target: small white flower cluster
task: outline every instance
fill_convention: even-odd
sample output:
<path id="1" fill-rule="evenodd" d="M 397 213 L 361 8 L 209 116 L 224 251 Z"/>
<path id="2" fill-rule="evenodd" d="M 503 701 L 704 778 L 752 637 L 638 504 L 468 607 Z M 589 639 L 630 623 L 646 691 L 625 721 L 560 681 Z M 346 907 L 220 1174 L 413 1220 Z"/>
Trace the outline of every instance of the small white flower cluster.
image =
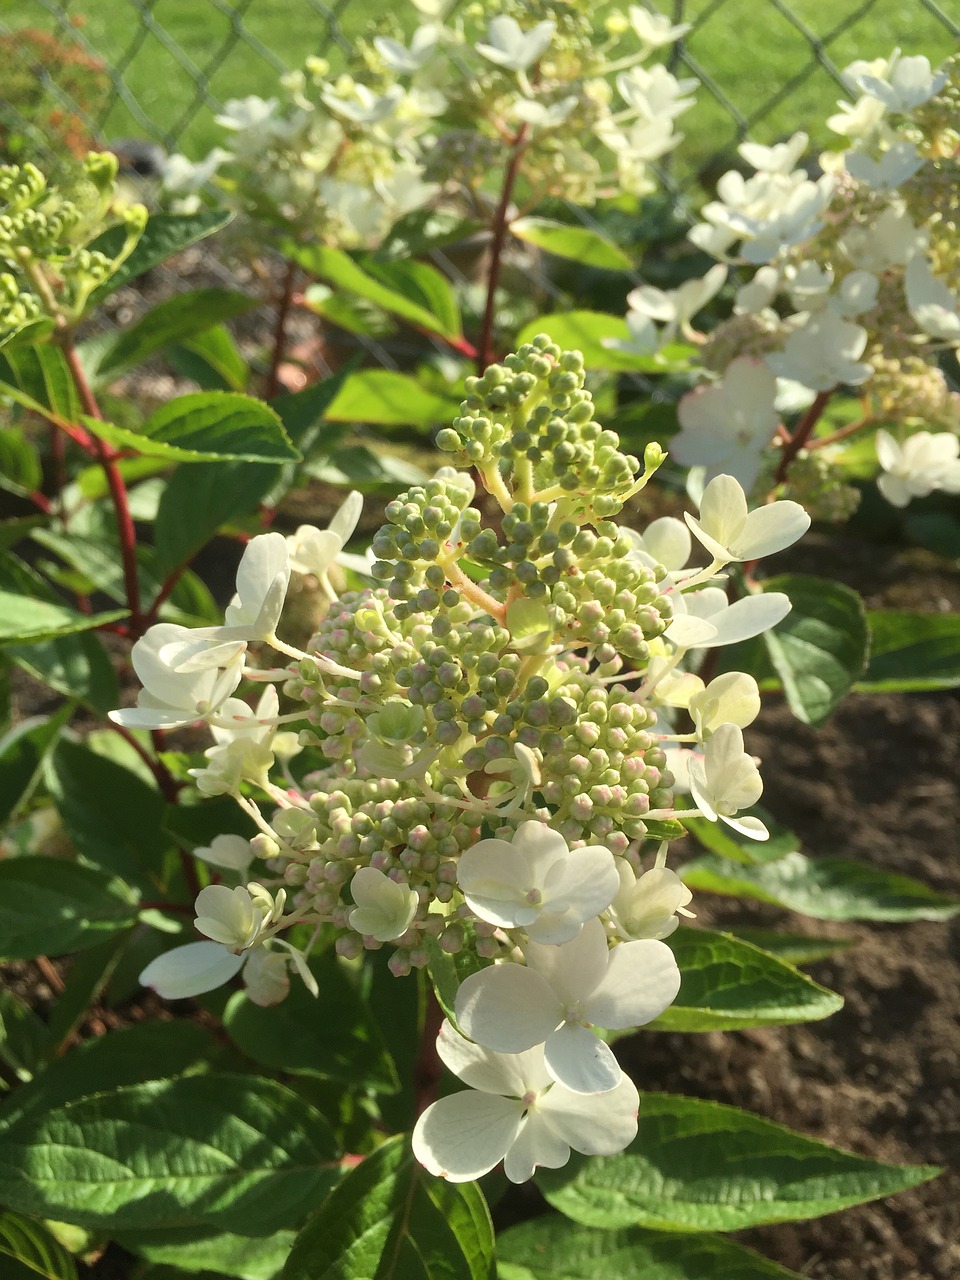
<path id="1" fill-rule="evenodd" d="M 950 391 L 935 359 L 942 348 L 960 346 L 960 253 L 951 206 L 951 96 L 960 73 L 956 59 L 936 72 L 925 57 L 902 57 L 897 50 L 890 58 L 855 62 L 842 74 L 855 99 L 826 122 L 849 141 L 847 150 L 820 156 L 821 175 L 814 178 L 800 162 L 809 144 L 805 132 L 771 148 L 746 142 L 738 150 L 751 175 L 732 170 L 724 174 L 689 239 L 721 263 L 669 293 L 642 286 L 629 295 L 631 341 L 615 345 L 648 357 L 679 334 L 704 344 L 689 322 L 724 284 L 728 265 L 753 266 L 754 275 L 736 291 L 733 319 L 713 332 L 702 348 L 707 380 L 680 400 L 680 432 L 671 442 L 672 457 L 683 466 L 702 468 L 706 481 L 725 471 L 751 490 L 763 473 L 773 444 L 786 438 L 781 415 L 805 410 L 839 387 L 857 388 L 864 401 L 865 424 L 897 424 L 900 443 L 888 432 L 877 438 L 882 493 L 898 506 L 938 488 L 956 492 L 956 438 L 960 428 L 960 398 Z M 918 428 L 938 423 L 950 430 L 931 436 Z"/>
<path id="2" fill-rule="evenodd" d="M 466 949 L 469 966 L 438 1051 L 472 1091 L 438 1101 L 419 1120 L 413 1147 L 428 1169 L 457 1181 L 477 1177 L 503 1159 L 508 1177 L 521 1182 L 539 1165 L 558 1167 L 572 1150 L 601 1154 L 622 1149 L 636 1132 L 637 1093 L 600 1034 L 644 1026 L 676 998 L 681 976 L 667 943 L 692 896 L 666 864 L 666 840 L 683 834 L 682 818 L 702 816 L 760 841 L 769 834 L 750 810 L 763 787 L 741 733 L 760 711 L 754 678 L 734 671 L 705 682 L 695 672 L 704 651 L 758 635 L 780 622 L 791 606 L 783 594 L 758 592 L 730 602 L 720 584 L 724 567 L 774 554 L 802 536 L 810 522 L 800 505 L 784 500 L 750 511 L 740 483 L 722 474 L 705 487 L 696 517 L 659 519 L 639 535 L 609 519 L 663 459 L 653 446 L 643 467 L 592 421 L 581 357 L 540 339 L 467 384 L 468 397 L 443 447 L 470 454 L 486 476 L 492 440 L 500 440 L 501 531 L 483 527 L 471 477 L 450 467 L 389 503 L 368 573 L 386 585 L 336 596 L 328 573 L 359 518 L 359 498 L 351 494 L 326 531 L 302 525 L 289 540 L 273 532 L 250 541 L 223 627 L 152 627 L 133 650 L 144 687 L 137 708 L 111 714 L 128 727 L 167 729 L 205 720 L 215 737 L 204 768 L 191 771 L 202 793 L 232 795 L 260 830 L 251 841 L 224 834 L 195 854 L 220 877 L 197 896 L 195 928 L 205 939 L 173 949 L 147 966 L 142 979 L 170 999 L 198 994 L 242 974 L 250 998 L 265 1005 L 285 998 L 292 965 L 315 992 L 308 957 L 322 930 L 345 958 L 391 945 L 390 967 L 397 976 Z M 275 634 L 292 566 L 319 579 L 332 603 L 307 653 L 292 649 Z M 248 662 L 251 643 L 271 645 L 296 665 L 265 671 Z M 267 686 L 254 707 L 233 696 L 243 675 Z M 303 746 L 320 752 L 299 780 L 288 764 Z M 275 682 L 300 708 L 281 715 Z M 672 794 L 674 777 L 693 806 L 679 809 Z M 689 567 L 694 541 L 706 552 L 707 564 Z M 278 935 L 296 925 L 305 931 L 297 946 Z M 650 840 L 660 844 L 653 867 L 642 866 Z M 295 720 L 303 727 L 296 742 L 278 728 Z M 671 720 L 681 713 L 693 728 L 678 733 Z"/>
<path id="3" fill-rule="evenodd" d="M 230 99 L 215 120 L 227 133 L 229 146 L 218 146 L 195 165 L 179 154 L 168 159 L 164 187 L 182 211 L 197 208 L 204 188 L 223 174 L 221 197 L 251 216 L 254 227 L 279 224 L 296 234 L 346 249 L 378 247 L 398 220 L 425 207 L 441 208 L 474 221 L 490 209 L 489 175 L 501 168 L 505 149 L 523 136 L 524 174 L 533 202 L 550 195 L 589 205 L 608 186 L 643 194 L 656 189 L 650 165 L 679 142 L 673 121 L 691 105 L 696 80 L 679 81 L 661 65 L 642 66 L 651 53 L 677 39 L 687 30 L 635 6 L 606 20 L 608 39 L 598 47 L 586 5 L 558 5 L 556 14 L 526 27 L 490 3 L 470 7 L 446 19 L 432 12 L 405 44 L 394 38 L 395 20 L 381 19 L 372 39 L 359 41 L 348 71 L 334 76 L 324 59 L 308 58 L 305 69 L 281 78 L 282 97 Z M 612 154 L 613 167 L 605 172 L 597 157 L 597 140 Z"/>

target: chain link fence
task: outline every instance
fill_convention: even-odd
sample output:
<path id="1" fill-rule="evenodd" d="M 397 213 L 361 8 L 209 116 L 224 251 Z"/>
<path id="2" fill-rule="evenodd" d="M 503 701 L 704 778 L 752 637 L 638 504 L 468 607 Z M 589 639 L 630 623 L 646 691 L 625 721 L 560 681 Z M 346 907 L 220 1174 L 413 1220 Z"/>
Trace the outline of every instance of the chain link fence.
<path id="1" fill-rule="evenodd" d="M 126 150 L 133 165 L 151 169 L 167 152 L 180 151 L 196 161 L 222 138 L 213 117 L 227 99 L 252 94 L 269 97 L 281 73 L 301 65 L 309 54 L 322 54 L 335 66 L 356 36 L 385 12 L 376 0 L 50 0 L 5 0 L 0 20 L 0 76 L 4 58 L 16 65 L 20 78 L 0 92 L 0 138 L 18 136 L 25 155 L 50 152 L 50 122 L 71 121 L 96 144 Z M 668 54 L 671 71 L 700 81 L 696 107 L 682 119 L 685 140 L 660 171 L 665 188 L 676 196 L 707 187 L 736 159 L 735 148 L 747 135 L 770 144 L 803 127 L 811 133 L 812 147 L 829 143 L 824 119 L 843 90 L 839 71 L 854 58 L 887 56 L 898 44 L 907 53 L 925 53 L 935 65 L 957 49 L 960 21 L 932 0 L 674 0 L 659 0 L 674 23 L 691 23 L 691 30 Z M 98 92 L 71 92 L 70 66 L 87 67 Z M 534 263 L 532 283 L 547 300 L 561 298 L 551 278 Z M 396 352 L 367 340 L 368 355 L 386 367 L 395 367 Z M 570 218 L 595 226 L 588 210 L 570 206 Z M 187 286 L 182 272 L 163 281 L 170 292 Z M 209 262 L 211 275 L 227 279 L 224 268 Z M 418 20 L 413 5 L 406 5 L 410 29 Z"/>

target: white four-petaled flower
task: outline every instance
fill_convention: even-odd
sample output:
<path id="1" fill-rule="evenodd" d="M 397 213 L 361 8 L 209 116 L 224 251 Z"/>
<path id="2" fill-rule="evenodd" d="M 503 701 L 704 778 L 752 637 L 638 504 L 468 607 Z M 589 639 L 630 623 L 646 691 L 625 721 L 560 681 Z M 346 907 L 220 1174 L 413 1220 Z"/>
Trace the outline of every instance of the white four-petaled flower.
<path id="1" fill-rule="evenodd" d="M 433 1102 L 420 1117 L 413 1132 L 413 1154 L 431 1173 L 455 1183 L 471 1181 L 482 1176 L 503 1160 L 506 1177 L 515 1184 L 527 1181 L 538 1167 L 559 1168 L 567 1163 L 571 1149 L 587 1155 L 608 1155 L 623 1150 L 636 1135 L 639 1098 L 635 1085 L 621 1072 L 608 1092 L 587 1095 L 575 1092 L 554 1081 L 546 1068 L 542 1045 L 515 1054 L 495 1053 L 465 1039 L 446 1021 L 437 1040 L 437 1051 L 445 1066 L 471 1088 Z"/>
<path id="2" fill-rule="evenodd" d="M 619 945 L 609 951 L 605 930 L 598 918 L 588 921 L 574 939 L 560 946 L 529 943 L 525 949 L 526 965 L 504 962 L 472 975 L 461 984 L 455 1001 L 458 1026 L 479 1044 L 498 1052 L 519 1053 L 543 1043 L 546 1068 L 552 1078 L 576 1092 L 593 1093 L 615 1088 L 621 1071 L 611 1050 L 590 1028 L 623 1029 L 644 1025 L 662 1013 L 674 1000 L 680 987 L 680 974 L 671 950 L 662 942 L 647 939 Z"/>
<path id="3" fill-rule="evenodd" d="M 527 821 L 519 825 L 511 842 L 499 839 L 484 839 L 461 854 L 457 872 L 458 882 L 468 906 L 480 919 L 507 929 L 523 929 L 530 941 L 563 944 L 576 936 L 585 922 L 608 906 L 617 890 L 618 880 L 614 856 L 603 846 L 589 846 L 570 851 L 564 838 L 541 821 Z"/>

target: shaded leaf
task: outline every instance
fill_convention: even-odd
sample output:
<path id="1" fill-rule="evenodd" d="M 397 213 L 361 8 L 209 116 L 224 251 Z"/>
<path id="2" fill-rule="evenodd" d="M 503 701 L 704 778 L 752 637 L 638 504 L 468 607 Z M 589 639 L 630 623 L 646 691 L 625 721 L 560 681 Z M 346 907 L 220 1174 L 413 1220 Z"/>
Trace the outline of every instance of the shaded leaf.
<path id="1" fill-rule="evenodd" d="M 97 871 L 63 859 L 38 855 L 10 858 L 0 861 L 0 959 L 31 959 L 39 955 L 61 955 L 71 951 L 95 946 L 111 934 L 129 927 L 136 919 L 135 899 L 124 884 Z"/>
<path id="2" fill-rule="evenodd" d="M 186 340 L 168 353 L 169 360 L 178 373 L 195 381 L 204 390 L 245 391 L 249 377 L 250 369 L 226 326 L 219 323 Z"/>
<path id="3" fill-rule="evenodd" d="M 867 618 L 871 638 L 869 663 L 865 672 L 854 686 L 858 691 L 881 692 L 909 692 L 948 689 L 960 686 L 960 616 L 953 614 L 918 613 L 903 611 L 868 611 Z"/>
<path id="4" fill-rule="evenodd" d="M 127 610 L 106 611 L 94 614 L 84 614 L 64 604 L 25 596 L 0 589 L 0 645 L 33 643 L 90 630 L 111 622 L 119 621 L 127 616 Z"/>
<path id="5" fill-rule="evenodd" d="M 855 591 L 832 580 L 796 574 L 788 574 L 765 580 L 763 586 L 764 592 L 784 592 L 792 602 L 791 612 L 775 629 L 764 634 L 763 639 L 772 664 L 782 683 L 791 710 L 803 723 L 820 726 L 863 672 L 867 659 L 869 636 L 863 602 Z"/>
<path id="6" fill-rule="evenodd" d="M 319 985 L 319 994 L 314 998 L 297 979 L 292 983 L 290 994 L 281 1004 L 267 1008 L 256 1005 L 241 991 L 231 997 L 224 1015 L 224 1027 L 238 1047 L 257 1062 L 280 1070 L 316 1072 L 321 1077 L 393 1093 L 399 1086 L 398 1076 L 363 1000 L 346 977 L 333 952 L 328 950 L 310 964 Z M 331 1034 L 331 1028 L 339 1029 L 340 1034 Z"/>
<path id="7" fill-rule="evenodd" d="M 732 1242 L 708 1234 L 657 1232 L 638 1228 L 600 1232 L 568 1223 L 550 1215 L 516 1226 L 498 1236 L 497 1249 L 500 1280 L 800 1280 L 797 1275 Z"/>
<path id="8" fill-rule="evenodd" d="M 150 1262 L 178 1266 L 189 1272 L 212 1271 L 243 1280 L 274 1280 L 287 1258 L 296 1235 L 292 1230 L 280 1230 L 265 1238 L 211 1232 L 207 1229 L 187 1229 L 176 1231 L 157 1231 L 141 1233 L 122 1233 L 117 1240 L 121 1247 Z"/>
<path id="9" fill-rule="evenodd" d="M 282 1274 L 282 1280 L 427 1280 L 493 1280 L 493 1231 L 485 1201 L 476 1183 L 453 1184 L 431 1177 L 414 1159 L 404 1136 L 391 1139 L 356 1167 L 339 1185 L 301 1231 Z"/>
<path id="10" fill-rule="evenodd" d="M 9 1211 L 0 1211 L 0 1256 L 9 1259 L 2 1270 L 13 1280 L 22 1272 L 7 1269 L 19 1265 L 25 1276 L 38 1277 L 42 1280 L 76 1280 L 77 1274 L 76 1265 L 71 1255 L 43 1224 Z"/>
<path id="11" fill-rule="evenodd" d="M 151 215 L 137 244 L 115 273 L 90 295 L 88 310 L 93 309 L 120 287 L 194 243 L 219 230 L 232 220 L 234 213 L 221 209 L 200 211 L 190 214 L 155 213 Z M 125 227 L 118 226 L 109 229 L 87 247 L 113 258 L 121 251 L 127 234 Z"/>
<path id="12" fill-rule="evenodd" d="M 208 288 L 175 295 L 159 303 L 133 324 L 117 332 L 110 344 L 100 343 L 95 380 L 113 380 L 126 370 L 140 363 L 167 346 L 194 337 L 222 321 L 245 313 L 260 305 L 255 297 L 221 288 Z"/>

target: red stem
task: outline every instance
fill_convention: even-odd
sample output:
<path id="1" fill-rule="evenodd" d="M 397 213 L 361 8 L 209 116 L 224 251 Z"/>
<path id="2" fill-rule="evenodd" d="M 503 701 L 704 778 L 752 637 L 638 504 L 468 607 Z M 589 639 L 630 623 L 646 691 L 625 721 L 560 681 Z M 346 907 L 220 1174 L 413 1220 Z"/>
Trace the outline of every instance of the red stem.
<path id="1" fill-rule="evenodd" d="M 861 431 L 871 424 L 872 418 L 868 415 L 839 429 L 831 435 L 813 440 L 808 444 L 808 450 L 813 451 L 827 446 L 849 437 Z"/>
<path id="2" fill-rule="evenodd" d="M 279 380 L 279 369 L 285 353 L 285 337 L 286 325 L 294 293 L 298 265 L 290 259 L 287 263 L 281 291 L 277 300 L 277 310 L 273 335 L 271 358 L 264 394 L 266 400 L 272 399 L 277 393 L 280 387 Z"/>
<path id="3" fill-rule="evenodd" d="M 91 449 L 104 471 L 115 512 L 122 563 L 127 605 L 131 613 L 130 630 L 135 639 L 145 630 L 141 606 L 139 582 L 136 559 L 136 533 L 130 510 L 127 489 L 116 463 L 116 453 L 104 442 L 94 436 L 90 441 Z M 98 421 L 102 421 L 102 415 L 69 334 L 65 332 L 61 336 L 61 346 L 72 377 L 87 414 Z"/>
<path id="4" fill-rule="evenodd" d="M 779 464 L 774 479 L 774 484 L 780 484 L 785 481 L 791 464 L 799 452 L 806 444 L 825 408 L 836 390 L 836 386 L 827 390 L 819 392 L 800 422 L 789 441 L 783 447 Z"/>
<path id="5" fill-rule="evenodd" d="M 496 290 L 500 279 L 503 252 L 508 228 L 508 213 L 523 154 L 526 147 L 528 127 L 524 122 L 514 137 L 511 156 L 505 171 L 503 185 L 492 228 L 491 261 L 488 279 L 486 302 L 476 356 L 478 374 L 482 375 L 486 367 L 494 361 L 493 339 Z"/>

